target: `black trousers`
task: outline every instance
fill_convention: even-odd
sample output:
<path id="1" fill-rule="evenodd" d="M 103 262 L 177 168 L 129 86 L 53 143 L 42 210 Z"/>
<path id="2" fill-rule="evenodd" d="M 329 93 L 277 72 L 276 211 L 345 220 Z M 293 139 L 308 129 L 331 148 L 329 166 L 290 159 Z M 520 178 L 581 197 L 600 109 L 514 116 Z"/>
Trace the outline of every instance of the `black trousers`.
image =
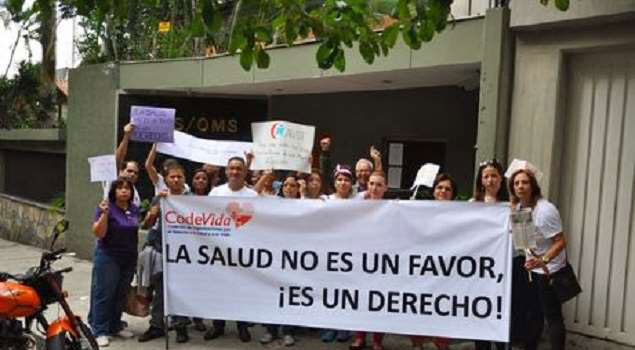
<path id="1" fill-rule="evenodd" d="M 549 340 L 552 350 L 565 350 L 566 332 L 562 311 L 562 305 L 559 301 L 552 286 L 550 285 L 548 277 L 542 274 L 532 273 L 532 281 L 530 284 L 530 291 L 528 315 L 528 331 L 526 345 L 526 350 L 536 350 L 540 338 L 544 327 L 545 318 L 547 322 L 549 334 Z"/>
<path id="2" fill-rule="evenodd" d="M 213 325 L 215 329 L 224 329 L 226 324 L 226 321 L 224 320 L 213 320 Z M 237 321 L 237 328 L 246 328 L 248 327 L 248 323 L 243 321 Z"/>
<path id="3" fill-rule="evenodd" d="M 529 293 L 528 271 L 524 268 L 525 256 L 518 256 L 513 258 L 512 269 L 511 314 L 511 322 L 510 337 L 512 341 L 525 341 L 527 338 L 528 311 L 527 300 Z M 490 350 L 493 343 L 497 350 L 504 350 L 506 343 L 499 342 L 479 341 L 478 339 L 475 343 L 475 350 Z"/>

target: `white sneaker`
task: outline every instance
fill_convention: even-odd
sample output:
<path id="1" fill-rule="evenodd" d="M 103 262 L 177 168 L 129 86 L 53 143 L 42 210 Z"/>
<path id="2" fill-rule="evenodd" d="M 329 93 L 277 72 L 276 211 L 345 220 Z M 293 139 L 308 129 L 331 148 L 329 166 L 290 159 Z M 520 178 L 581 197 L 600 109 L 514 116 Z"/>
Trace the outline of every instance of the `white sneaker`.
<path id="1" fill-rule="evenodd" d="M 108 347 L 109 345 L 109 340 L 108 336 L 98 336 L 96 339 L 96 341 L 99 347 Z"/>
<path id="2" fill-rule="evenodd" d="M 133 332 L 123 329 L 116 334 L 117 336 L 125 339 L 129 339 L 134 337 L 135 336 Z"/>
<path id="3" fill-rule="evenodd" d="M 263 335 L 260 339 L 260 343 L 265 344 L 271 343 L 273 340 L 274 339 L 272 334 L 268 332 L 267 332 L 263 334 Z"/>
<path id="4" fill-rule="evenodd" d="M 283 345 L 286 346 L 292 346 L 295 344 L 295 340 L 293 336 L 289 335 L 284 335 L 283 340 Z"/>

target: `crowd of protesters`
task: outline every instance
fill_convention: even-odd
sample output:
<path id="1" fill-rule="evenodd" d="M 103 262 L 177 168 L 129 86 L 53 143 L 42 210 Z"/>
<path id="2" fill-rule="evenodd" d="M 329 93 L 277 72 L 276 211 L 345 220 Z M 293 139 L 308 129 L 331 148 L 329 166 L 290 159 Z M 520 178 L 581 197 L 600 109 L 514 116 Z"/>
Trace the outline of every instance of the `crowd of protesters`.
<path id="1" fill-rule="evenodd" d="M 135 184 L 139 177 L 139 162 L 125 159 L 133 126 L 129 124 L 124 127 L 124 136 L 116 151 L 120 179 L 110 183 L 106 199 L 98 205 L 92 230 L 97 240 L 93 262 L 89 322 L 101 348 L 109 345 L 110 336 L 133 337 L 122 320 L 122 313 L 129 287 L 136 272 L 138 286 L 152 297 L 149 327 L 137 340 L 143 342 L 165 336 L 166 326 L 163 305 L 162 248 L 160 198 L 171 195 L 195 195 L 249 197 L 265 196 L 284 199 L 355 200 L 382 200 L 387 190 L 387 178 L 383 171 L 380 151 L 370 147 L 369 159 L 363 158 L 356 161 L 354 169 L 344 164 L 331 164 L 331 140 L 327 137 L 320 140 L 319 167 L 307 173 L 249 170 L 253 155 L 230 158 L 224 170 L 227 183 L 219 184 L 223 169 L 206 163 L 193 171 L 188 185 L 185 168 L 175 159 L 165 159 L 159 169 L 155 168 L 156 146 L 152 147 L 145 162 L 145 169 L 156 191 L 145 217 L 140 217 L 140 199 Z M 511 341 L 530 350 L 536 349 L 546 320 L 549 327 L 549 342 L 553 350 L 564 350 L 565 336 L 562 308 L 549 281 L 549 275 L 564 267 L 566 260 L 565 239 L 559 214 L 555 206 L 543 198 L 534 170 L 528 168 L 518 169 L 506 180 L 502 164 L 493 159 L 479 164 L 471 201 L 488 203 L 509 202 L 512 210 L 531 209 L 536 232 L 542 239 L 537 240 L 537 248 L 528 254 L 514 253 L 512 279 Z M 188 325 L 193 324 L 195 329 L 204 333 L 204 340 L 213 340 L 225 334 L 225 320 L 213 320 L 209 329 L 201 319 L 171 316 L 169 326 L 176 331 L 176 341 L 183 344 L 189 340 Z M 365 330 L 344 330 L 322 329 L 319 336 L 323 342 L 350 342 L 349 349 L 356 350 L 368 347 Z M 441 173 L 436 178 L 431 189 L 431 199 L 442 201 L 456 200 L 458 193 L 457 184 L 449 173 Z M 279 338 L 284 346 L 293 346 L 296 341 L 297 326 L 265 324 L 266 331 L 259 341 L 265 345 Z M 250 323 L 238 321 L 238 338 L 243 342 L 251 342 Z M 476 340 L 474 349 L 505 349 L 505 344 Z M 370 349 L 382 350 L 383 333 L 371 333 Z M 449 349 L 449 338 L 431 337 L 437 349 Z M 420 350 L 428 337 L 410 336 L 413 350 Z M 142 250 L 138 251 L 138 231 L 141 227 L 149 230 Z"/>

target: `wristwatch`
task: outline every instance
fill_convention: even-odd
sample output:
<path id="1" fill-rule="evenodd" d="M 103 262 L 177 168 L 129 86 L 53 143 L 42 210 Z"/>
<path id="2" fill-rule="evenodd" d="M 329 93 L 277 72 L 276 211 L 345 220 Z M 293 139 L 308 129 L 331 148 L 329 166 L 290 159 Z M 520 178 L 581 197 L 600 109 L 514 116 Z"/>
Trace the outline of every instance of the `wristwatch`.
<path id="1" fill-rule="evenodd" d="M 546 254 L 542 256 L 541 259 L 544 264 L 548 264 L 549 263 L 551 259 L 550 259 Z"/>

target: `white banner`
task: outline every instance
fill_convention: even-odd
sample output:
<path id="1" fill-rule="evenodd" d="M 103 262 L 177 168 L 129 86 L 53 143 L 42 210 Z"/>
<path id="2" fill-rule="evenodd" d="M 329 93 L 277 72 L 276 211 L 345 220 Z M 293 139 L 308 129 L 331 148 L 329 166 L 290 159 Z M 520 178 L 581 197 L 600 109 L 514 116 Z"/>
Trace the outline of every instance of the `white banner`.
<path id="1" fill-rule="evenodd" d="M 476 203 L 421 201 L 336 201 L 251 198 L 247 199 L 199 196 L 168 196 L 162 203 L 166 308 L 168 314 L 263 323 L 301 325 L 314 327 L 506 341 L 509 333 L 511 270 L 511 242 L 507 226 L 509 207 L 505 205 L 487 205 Z"/>
<path id="2" fill-rule="evenodd" d="M 283 121 L 266 122 L 252 123 L 253 148 L 254 158 L 251 169 L 258 170 L 276 169 L 277 170 L 289 170 L 300 171 L 306 173 L 310 173 L 311 167 L 309 160 L 313 146 L 315 130 L 315 126 L 309 126 Z"/>
<path id="3" fill-rule="evenodd" d="M 252 151 L 252 143 L 248 142 L 232 141 L 223 141 L 200 139 L 179 131 L 174 131 L 174 143 L 157 143 L 157 152 L 197 162 L 210 164 L 220 166 L 226 166 L 229 159 L 236 156 L 244 158 L 244 153 Z"/>

